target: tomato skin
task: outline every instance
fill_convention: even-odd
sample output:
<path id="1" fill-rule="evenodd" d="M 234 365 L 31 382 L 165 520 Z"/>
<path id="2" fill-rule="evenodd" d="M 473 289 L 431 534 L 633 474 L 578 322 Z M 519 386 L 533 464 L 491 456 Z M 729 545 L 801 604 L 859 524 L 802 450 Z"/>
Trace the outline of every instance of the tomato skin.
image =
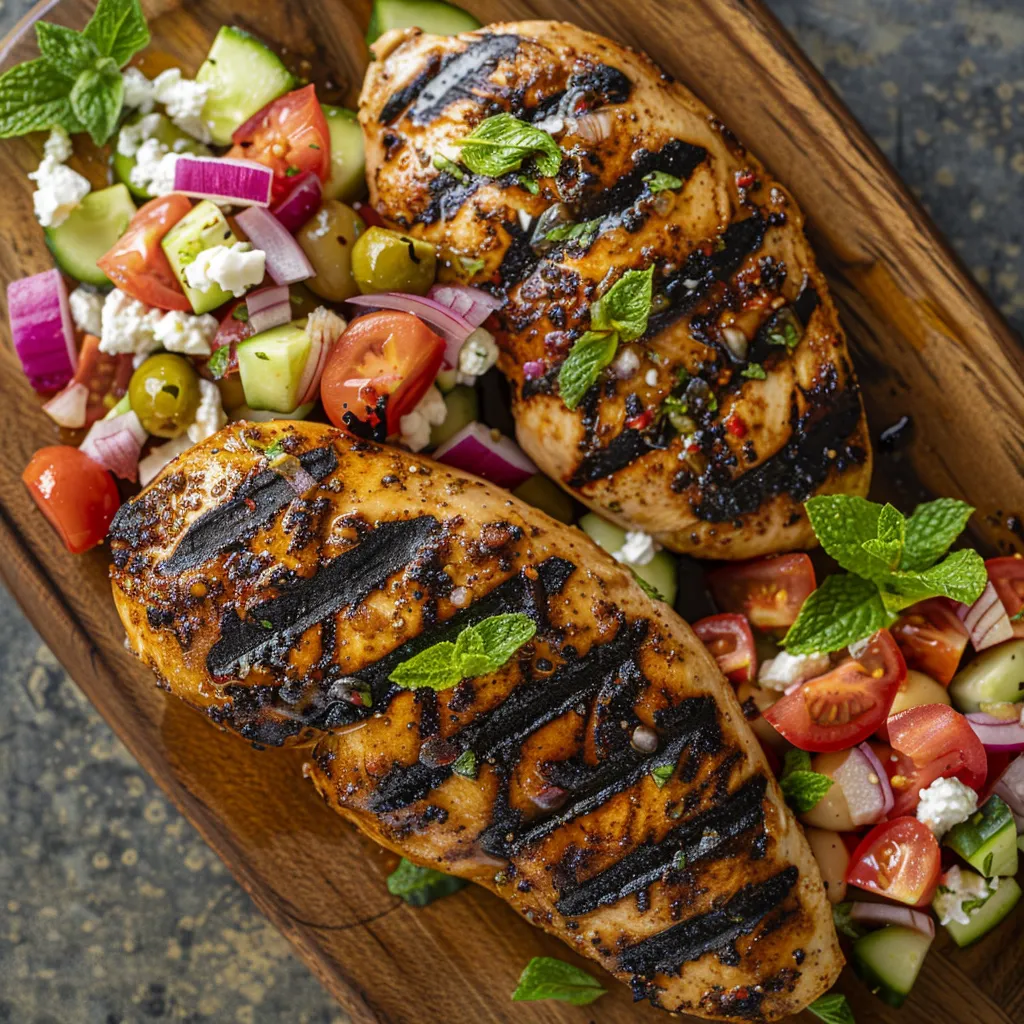
<path id="1" fill-rule="evenodd" d="M 73 380 L 89 388 L 89 398 L 86 413 L 86 427 L 90 426 L 97 420 L 105 416 L 117 401 L 126 394 L 133 370 L 133 358 L 131 354 L 111 355 L 99 351 L 99 338 L 86 333 L 79 354 L 79 361 Z"/>
<path id="2" fill-rule="evenodd" d="M 716 659 L 723 673 L 733 684 L 751 683 L 756 676 L 757 666 L 757 654 L 749 623 L 743 615 L 719 614 L 704 618 L 693 624 L 691 628 Z"/>
<path id="3" fill-rule="evenodd" d="M 991 558 L 985 562 L 988 575 L 1011 621 L 1015 637 L 1024 637 L 1024 619 L 1015 619 L 1024 608 L 1024 559 L 1019 555 Z"/>
<path id="4" fill-rule="evenodd" d="M 847 875 L 847 883 L 912 906 L 926 906 L 933 897 L 941 872 L 941 857 L 938 842 L 929 828 L 914 817 L 904 816 L 877 825 L 866 835 L 853 852 Z"/>
<path id="5" fill-rule="evenodd" d="M 37 505 L 59 534 L 67 549 L 74 554 L 82 553 L 103 541 L 120 503 L 118 490 L 111 474 L 77 448 L 65 445 L 56 445 L 41 449 L 35 453 L 22 474 L 22 479 Z"/>
<path id="6" fill-rule="evenodd" d="M 405 312 L 382 311 L 362 316 L 351 322 L 328 356 L 321 382 L 321 398 L 327 415 L 335 425 L 361 435 L 381 438 L 399 433 L 401 417 L 411 411 L 431 386 L 441 366 L 445 348 L 445 342 L 417 317 Z"/>
<path id="7" fill-rule="evenodd" d="M 279 202 L 294 186 L 294 179 L 304 172 L 313 172 L 324 182 L 330 175 L 330 137 L 326 120 L 315 93 L 315 86 L 311 84 L 279 97 L 255 114 L 232 134 L 233 147 L 226 155 L 230 158 L 251 160 L 268 166 L 274 171 L 272 202 Z"/>
<path id="8" fill-rule="evenodd" d="M 173 193 L 150 201 L 136 211 L 125 233 L 106 254 L 97 260 L 97 264 L 117 287 L 135 299 L 161 309 L 191 312 L 192 308 L 180 285 L 160 244 L 166 233 L 193 208 L 191 201 L 181 194 Z"/>
<path id="9" fill-rule="evenodd" d="M 368 228 L 376 226 L 386 228 L 387 224 L 381 216 L 370 203 L 357 200 L 351 204 L 353 209 L 362 219 Z"/>
<path id="10" fill-rule="evenodd" d="M 887 630 L 881 629 L 871 640 L 867 648 L 858 659 L 848 658 L 822 676 L 807 681 L 798 689 L 782 698 L 763 712 L 764 718 L 793 745 L 810 752 L 831 752 L 845 749 L 863 742 L 885 721 L 900 684 L 906 676 L 906 667 L 898 648 Z"/>
<path id="11" fill-rule="evenodd" d="M 942 597 L 925 600 L 906 609 L 890 629 L 905 658 L 908 668 L 925 673 L 947 687 L 956 672 L 968 641 L 967 630 L 954 611 L 952 603 Z"/>
<path id="12" fill-rule="evenodd" d="M 803 553 L 764 557 L 712 570 L 707 575 L 707 581 L 717 606 L 723 612 L 745 615 L 751 624 L 761 629 L 785 628 L 793 624 L 802 605 L 816 586 L 815 572 L 809 556 Z"/>
<path id="13" fill-rule="evenodd" d="M 989 770 L 984 747 L 964 716 L 947 705 L 929 704 L 907 709 L 891 717 L 887 723 L 890 744 L 894 750 L 909 760 L 920 777 L 931 776 L 925 786 L 939 777 L 955 777 L 975 790 L 981 790 Z"/>

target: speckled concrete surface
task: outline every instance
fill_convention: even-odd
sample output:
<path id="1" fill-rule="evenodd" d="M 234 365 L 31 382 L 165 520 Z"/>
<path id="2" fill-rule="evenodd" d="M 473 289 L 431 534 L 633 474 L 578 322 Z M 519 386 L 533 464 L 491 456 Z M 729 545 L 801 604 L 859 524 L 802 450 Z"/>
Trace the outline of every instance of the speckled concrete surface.
<path id="1" fill-rule="evenodd" d="M 21 1024 L 144 1024 L 148 1021 L 334 1023 L 345 1018 L 182 818 L 178 817 L 74 687 L 5 594 L 0 596 L 0 1021 Z M 895 163 L 984 286 L 1018 329 L 1024 328 L 1024 57 L 1024 0 L 771 0 L 771 5 Z M 0 32 L 5 30 L 25 8 L 9 1 L 0 10 Z"/>

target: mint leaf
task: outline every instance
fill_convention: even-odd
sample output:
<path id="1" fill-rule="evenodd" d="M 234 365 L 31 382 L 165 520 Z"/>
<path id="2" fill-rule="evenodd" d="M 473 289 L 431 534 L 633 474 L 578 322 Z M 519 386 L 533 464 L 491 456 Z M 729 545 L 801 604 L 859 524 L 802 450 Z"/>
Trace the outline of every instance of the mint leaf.
<path id="1" fill-rule="evenodd" d="M 454 774 L 471 779 L 475 779 L 477 775 L 477 766 L 475 753 L 471 750 L 466 749 L 452 764 L 452 770 Z"/>
<path id="2" fill-rule="evenodd" d="M 442 154 L 435 154 L 433 158 L 433 166 L 437 169 L 452 176 L 452 177 L 461 182 L 465 180 L 465 174 L 459 166 L 453 161 L 449 159 Z"/>
<path id="3" fill-rule="evenodd" d="M 966 604 L 972 604 L 985 588 L 988 578 L 984 562 L 980 554 L 972 549 L 964 549 L 950 555 L 940 563 L 920 572 L 900 571 L 889 574 L 878 583 L 886 607 L 892 611 L 897 611 L 926 598 L 944 596 Z"/>
<path id="4" fill-rule="evenodd" d="M 527 157 L 534 155 L 538 171 L 544 176 L 554 176 L 560 168 L 562 155 L 558 146 L 549 134 L 507 113 L 503 113 L 485 119 L 470 134 L 459 141 L 462 148 L 462 160 L 472 172 L 489 177 L 499 177 L 518 168 Z"/>
<path id="5" fill-rule="evenodd" d="M 0 138 L 8 138 L 39 130 L 47 130 L 56 125 L 62 126 L 69 132 L 81 131 L 81 126 L 72 110 L 70 99 L 73 81 L 43 58 L 16 65 L 0 77 Z"/>
<path id="6" fill-rule="evenodd" d="M 595 332 L 588 331 L 576 341 L 559 370 L 559 390 L 564 403 L 570 410 L 574 410 L 597 379 L 601 371 L 613 361 L 618 347 L 618 337 L 614 331 Z"/>
<path id="7" fill-rule="evenodd" d="M 684 182 L 679 178 L 666 172 L 658 171 L 654 171 L 644 176 L 643 180 L 648 186 L 651 192 L 655 193 L 666 190 L 680 189 Z"/>
<path id="8" fill-rule="evenodd" d="M 106 57 L 100 59 L 95 68 L 80 72 L 70 93 L 71 107 L 76 117 L 97 145 L 103 145 L 114 132 L 121 112 L 123 96 L 123 82 L 120 73 L 112 58 Z"/>
<path id="9" fill-rule="evenodd" d="M 214 380 L 218 380 L 222 378 L 227 370 L 230 360 L 230 345 L 222 345 L 212 353 L 207 362 L 207 368 Z"/>
<path id="10" fill-rule="evenodd" d="M 876 537 L 864 542 L 863 547 L 866 552 L 881 561 L 891 572 L 899 568 L 904 545 L 906 521 L 901 513 L 888 503 L 880 510 Z"/>
<path id="11" fill-rule="evenodd" d="M 483 620 L 461 634 L 459 640 L 468 632 L 472 631 L 480 640 L 491 665 L 486 671 L 495 671 L 511 659 L 516 652 L 536 634 L 536 624 L 529 616 L 519 613 L 494 615 Z"/>
<path id="12" fill-rule="evenodd" d="M 812 810 L 827 793 L 834 782 L 830 777 L 816 772 L 799 770 L 791 773 L 780 780 L 780 787 L 787 802 L 797 814 Z"/>
<path id="13" fill-rule="evenodd" d="M 451 894 L 466 886 L 466 881 L 429 868 L 418 866 L 403 858 L 396 869 L 387 879 L 387 888 L 390 893 L 401 898 L 411 906 L 420 907 L 425 906 L 437 899 Z"/>
<path id="14" fill-rule="evenodd" d="M 859 497 L 847 495 L 820 495 L 805 501 L 805 508 L 814 531 L 824 550 L 846 570 L 868 579 L 888 572 L 887 565 L 865 549 L 865 543 L 878 539 L 878 524 L 882 506 Z"/>
<path id="15" fill-rule="evenodd" d="M 853 939 L 859 939 L 866 933 L 866 929 L 853 921 L 851 915 L 853 902 L 843 902 L 833 906 L 832 911 L 834 927 L 838 933 Z"/>
<path id="16" fill-rule="evenodd" d="M 650 774 L 656 785 L 660 789 L 669 781 L 674 773 L 676 764 L 664 764 L 656 767 L 651 770 Z"/>
<path id="17" fill-rule="evenodd" d="M 646 330 L 651 307 L 654 269 L 652 265 L 646 271 L 627 270 L 602 297 L 594 302 L 591 308 L 591 331 L 616 331 L 620 342 L 630 342 L 641 336 Z"/>
<path id="18" fill-rule="evenodd" d="M 595 219 L 579 223 L 567 223 L 558 225 L 547 232 L 544 236 L 543 241 L 577 241 L 584 248 L 588 248 L 596 237 L 603 218 L 595 218 Z"/>
<path id="19" fill-rule="evenodd" d="M 70 79 L 75 79 L 80 72 L 92 67 L 101 55 L 93 42 L 78 32 L 68 28 L 41 21 L 35 25 L 38 45 L 41 55 L 54 68 Z"/>
<path id="20" fill-rule="evenodd" d="M 579 1006 L 590 1004 L 603 995 L 606 991 L 597 980 L 583 970 L 556 958 L 544 957 L 533 957 L 523 971 L 512 997 L 513 1001 L 529 1001 L 553 999 Z"/>
<path id="21" fill-rule="evenodd" d="M 896 616 L 888 611 L 874 583 L 854 575 L 831 575 L 805 601 L 782 643 L 789 654 L 806 654 L 836 651 L 857 641 L 866 638 L 895 621 Z"/>
<path id="22" fill-rule="evenodd" d="M 764 380 L 767 378 L 767 374 L 763 366 L 759 363 L 754 362 L 747 365 L 741 372 L 741 376 L 747 379 Z"/>
<path id="23" fill-rule="evenodd" d="M 150 34 L 140 5 L 139 0 L 99 0 L 93 15 L 81 34 L 94 43 L 100 53 L 113 59 L 118 68 L 125 66 L 133 55 L 150 44 Z"/>
<path id="24" fill-rule="evenodd" d="M 784 758 L 784 763 L 783 772 L 780 778 L 784 778 L 796 772 L 811 772 L 811 758 L 809 753 L 796 748 L 787 751 Z"/>
<path id="25" fill-rule="evenodd" d="M 648 598 L 664 602 L 665 598 L 652 584 L 639 575 L 635 568 L 624 563 L 631 572 L 635 581 Z"/>
<path id="26" fill-rule="evenodd" d="M 855 1024 L 854 1016 L 845 996 L 840 994 L 828 994 L 817 999 L 806 1008 L 812 1013 L 827 1024 Z"/>
<path id="27" fill-rule="evenodd" d="M 389 676 L 390 681 L 404 688 L 415 689 L 426 687 L 437 690 L 448 689 L 458 684 L 464 678 L 455 655 L 455 644 L 446 641 L 431 646 L 396 666 Z"/>
<path id="28" fill-rule="evenodd" d="M 970 504 L 954 499 L 944 498 L 919 505 L 906 523 L 906 537 L 902 561 L 899 567 L 904 570 L 925 570 L 944 556 L 958 536 L 962 533 L 975 509 Z"/>

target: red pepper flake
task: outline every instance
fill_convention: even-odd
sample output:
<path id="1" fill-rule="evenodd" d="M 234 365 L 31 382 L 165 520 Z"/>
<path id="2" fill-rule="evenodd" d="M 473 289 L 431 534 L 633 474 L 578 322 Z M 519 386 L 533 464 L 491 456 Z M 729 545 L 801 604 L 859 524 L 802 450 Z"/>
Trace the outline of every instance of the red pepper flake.
<path id="1" fill-rule="evenodd" d="M 257 507 L 256 503 L 253 499 L 249 497 L 244 497 L 244 503 L 246 504 L 250 511 L 256 511 Z"/>
<path id="2" fill-rule="evenodd" d="M 654 415 L 651 409 L 645 409 L 643 412 L 626 420 L 625 423 L 626 428 L 638 430 L 643 430 L 653 421 Z"/>
<path id="3" fill-rule="evenodd" d="M 728 433 L 737 438 L 742 438 L 746 436 L 748 432 L 748 427 L 744 420 L 734 412 L 725 420 L 725 426 Z"/>
<path id="4" fill-rule="evenodd" d="M 737 187 L 743 189 L 751 187 L 755 183 L 756 179 L 754 172 L 749 169 L 745 169 L 736 172 L 735 179 Z"/>
<path id="5" fill-rule="evenodd" d="M 582 96 L 576 100 L 573 109 L 573 114 L 580 114 L 586 112 L 588 108 L 586 97 Z"/>

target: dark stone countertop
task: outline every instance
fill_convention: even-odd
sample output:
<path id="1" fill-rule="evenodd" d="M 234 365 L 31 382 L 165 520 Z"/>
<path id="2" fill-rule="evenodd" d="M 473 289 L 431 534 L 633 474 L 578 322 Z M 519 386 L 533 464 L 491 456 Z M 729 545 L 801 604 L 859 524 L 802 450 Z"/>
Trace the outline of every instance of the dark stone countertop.
<path id="1" fill-rule="evenodd" d="M 23 1024 L 137 1024 L 151 1021 L 322 1024 L 346 1019 L 187 823 L 176 814 L 73 685 L 4 592 L 0 593 L 0 1022 Z M 1024 216 L 1024 4 L 1016 0 L 772 0 L 771 5 L 880 144 L 953 242 L 965 262 L 1017 329 L 1024 328 Z M 0 11 L 0 31 L 6 31 L 25 7 L 9 0 Z"/>

